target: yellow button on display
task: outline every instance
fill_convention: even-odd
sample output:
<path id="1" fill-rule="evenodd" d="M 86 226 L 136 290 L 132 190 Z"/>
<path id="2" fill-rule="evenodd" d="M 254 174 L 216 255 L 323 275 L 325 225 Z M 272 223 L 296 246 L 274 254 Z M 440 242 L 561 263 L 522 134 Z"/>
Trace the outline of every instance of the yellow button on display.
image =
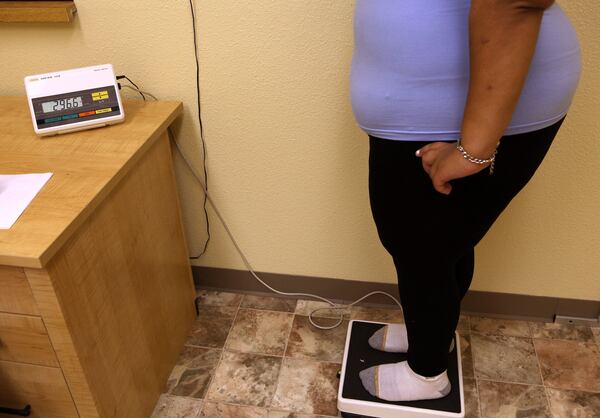
<path id="1" fill-rule="evenodd" d="M 96 114 L 105 113 L 112 111 L 112 108 L 108 107 L 110 108 L 105 108 L 96 110 Z"/>
<path id="2" fill-rule="evenodd" d="M 91 93 L 91 94 L 93 101 L 108 99 L 109 97 L 108 91 L 98 91 L 100 92 L 95 92 Z"/>

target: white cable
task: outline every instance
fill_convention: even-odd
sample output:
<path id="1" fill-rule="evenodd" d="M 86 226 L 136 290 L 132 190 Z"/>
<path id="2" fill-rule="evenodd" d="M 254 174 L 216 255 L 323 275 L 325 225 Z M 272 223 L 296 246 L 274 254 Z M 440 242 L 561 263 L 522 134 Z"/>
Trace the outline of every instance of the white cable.
<path id="1" fill-rule="evenodd" d="M 176 146 L 181 156 L 191 172 L 202 188 L 206 196 L 216 215 L 220 221 L 247 269 L 256 280 L 269 290 L 279 295 L 301 297 L 308 297 L 318 299 L 332 306 L 331 307 L 315 309 L 309 313 L 308 317 L 310 322 L 314 327 L 324 330 L 333 329 L 339 326 L 343 321 L 344 317 L 341 311 L 338 322 L 331 326 L 324 326 L 316 324 L 312 318 L 315 313 L 322 310 L 342 310 L 353 306 L 365 299 L 376 294 L 381 294 L 389 297 L 402 309 L 400 302 L 394 296 L 382 291 L 374 291 L 367 294 L 355 301 L 347 305 L 338 305 L 326 298 L 317 295 L 306 293 L 297 293 L 285 292 L 275 289 L 263 281 L 256 273 L 234 237 L 229 227 L 211 197 L 203 180 L 189 160 L 169 127 L 168 129 L 169 137 Z M 158 99 L 150 93 L 140 90 L 128 85 L 123 86 L 142 93 L 158 101 Z"/>

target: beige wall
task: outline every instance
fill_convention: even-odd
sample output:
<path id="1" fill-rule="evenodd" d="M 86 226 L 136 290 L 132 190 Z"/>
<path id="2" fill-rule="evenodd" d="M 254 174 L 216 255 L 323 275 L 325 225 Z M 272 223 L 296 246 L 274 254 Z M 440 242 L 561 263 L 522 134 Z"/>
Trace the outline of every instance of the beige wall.
<path id="1" fill-rule="evenodd" d="M 352 46 L 352 2 L 309 0 L 265 1 L 197 0 L 204 113 L 212 194 L 257 271 L 383 282 L 395 282 L 391 261 L 378 242 L 369 209 L 367 190 L 367 140 L 354 124 L 349 103 L 347 83 Z M 599 2 L 563 2 L 579 32 L 583 48 L 585 69 L 578 95 L 556 143 L 537 176 L 510 207 L 478 249 L 477 273 L 471 289 L 600 300 L 600 164 L 600 51 Z M 187 152 L 199 164 L 198 129 L 195 120 L 194 68 L 189 8 L 186 0 L 158 1 L 77 0 L 79 14 L 73 26 L 21 25 L 0 25 L 0 95 L 23 95 L 22 77 L 27 74 L 109 62 L 160 98 L 183 100 L 186 114 L 177 129 Z M 181 164 L 177 164 L 190 247 L 197 252 L 205 238 L 200 191 Z M 201 265 L 242 269 L 242 264 L 220 226 L 212 216 L 213 239 Z"/>

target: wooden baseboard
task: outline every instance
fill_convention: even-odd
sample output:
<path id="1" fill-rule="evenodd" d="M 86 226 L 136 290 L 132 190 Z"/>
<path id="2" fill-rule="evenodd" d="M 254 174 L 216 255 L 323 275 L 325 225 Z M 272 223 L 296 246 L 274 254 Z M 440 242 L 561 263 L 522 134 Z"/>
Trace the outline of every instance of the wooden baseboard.
<path id="1" fill-rule="evenodd" d="M 595 319 L 600 316 L 600 301 L 573 299 L 470 290 L 462 301 L 461 308 L 462 312 L 468 315 L 482 315 L 490 317 L 551 322 L 558 315 Z M 353 301 L 372 291 L 381 290 L 398 298 L 397 284 L 368 282 L 327 278 L 264 273 L 258 273 L 261 278 L 272 287 L 285 292 L 298 292 L 315 294 L 338 301 Z M 197 286 L 202 288 L 249 293 L 265 293 L 270 292 L 254 279 L 249 272 L 239 270 L 193 266 L 193 275 Z M 394 302 L 382 295 L 375 295 L 367 301 L 373 304 L 387 304 Z"/>

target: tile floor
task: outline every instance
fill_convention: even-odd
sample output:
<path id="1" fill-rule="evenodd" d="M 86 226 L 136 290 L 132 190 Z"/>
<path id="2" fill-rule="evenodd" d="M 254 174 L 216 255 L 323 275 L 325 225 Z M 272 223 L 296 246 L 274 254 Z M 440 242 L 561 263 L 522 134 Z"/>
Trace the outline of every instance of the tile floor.
<path id="1" fill-rule="evenodd" d="M 200 314 L 168 382 L 166 390 L 157 403 L 153 418 L 324 418 L 337 416 L 336 397 L 338 382 L 336 374 L 340 368 L 348 319 L 360 319 L 387 322 L 402 322 L 400 309 L 370 308 L 360 306 L 344 309 L 344 324 L 335 330 L 323 331 L 310 326 L 307 313 L 326 304 L 318 302 L 209 291 L 200 291 Z M 513 417 L 600 418 L 600 328 L 595 328 L 462 316 L 458 328 L 461 339 L 466 409 L 466 417 L 496 418 Z M 325 310 L 318 315 L 324 323 L 332 321 L 332 312 Z"/>

